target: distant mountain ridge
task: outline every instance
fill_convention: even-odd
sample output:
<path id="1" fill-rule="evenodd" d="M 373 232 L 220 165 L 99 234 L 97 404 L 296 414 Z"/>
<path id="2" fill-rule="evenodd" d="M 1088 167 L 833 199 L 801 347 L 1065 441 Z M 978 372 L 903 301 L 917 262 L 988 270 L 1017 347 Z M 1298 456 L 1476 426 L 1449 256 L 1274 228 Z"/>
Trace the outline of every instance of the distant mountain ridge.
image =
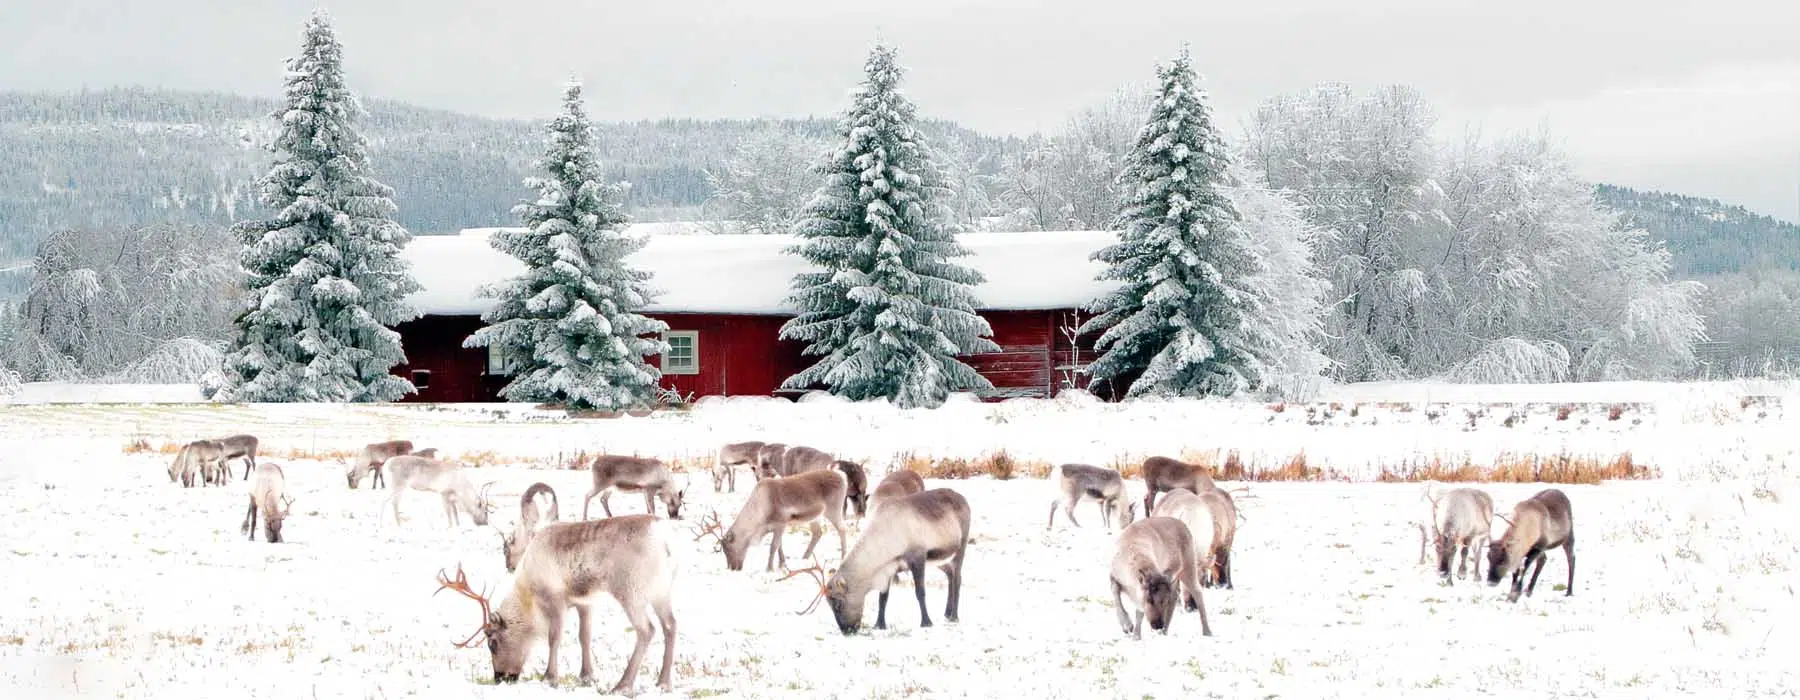
<path id="1" fill-rule="evenodd" d="M 1627 224 L 1642 227 L 1665 242 L 1671 254 L 1673 276 L 1686 278 L 1765 269 L 1800 270 L 1800 226 L 1713 199 L 1656 191 L 1645 191 L 1605 184 L 1596 185 L 1597 198 L 1604 204 L 1618 212 Z"/>

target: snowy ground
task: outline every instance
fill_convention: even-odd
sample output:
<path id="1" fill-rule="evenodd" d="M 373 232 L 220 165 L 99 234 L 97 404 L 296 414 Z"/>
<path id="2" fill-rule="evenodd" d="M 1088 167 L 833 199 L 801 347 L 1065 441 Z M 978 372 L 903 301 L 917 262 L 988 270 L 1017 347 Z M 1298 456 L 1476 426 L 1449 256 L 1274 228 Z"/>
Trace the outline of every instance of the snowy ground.
<path id="1" fill-rule="evenodd" d="M 1746 406 L 1730 390 L 1705 401 L 1668 386 L 1616 421 L 1584 408 L 1557 422 L 1540 407 L 1510 407 L 1531 417 L 1513 426 L 1425 417 L 1428 408 L 1370 407 L 1309 425 L 1304 408 L 1212 403 L 1150 409 L 1072 405 L 961 406 L 908 416 L 825 403 L 784 408 L 724 402 L 680 416 L 574 422 L 532 413 L 380 407 L 12 406 L 0 417 L 0 682 L 9 697 L 265 698 L 557 697 L 596 689 L 490 686 L 486 650 L 452 647 L 479 623 L 472 602 L 433 592 L 436 571 L 462 563 L 476 586 L 504 583 L 498 537 L 486 527 L 448 527 L 430 496 L 407 496 L 400 528 L 381 512 L 387 491 L 347 490 L 335 464 L 281 459 L 298 494 L 285 545 L 243 540 L 244 486 L 184 490 L 167 483 L 164 454 L 122 455 L 125 439 L 174 440 L 246 428 L 278 447 L 336 446 L 404 432 L 423 443 L 495 449 L 502 463 L 545 458 L 570 445 L 618 444 L 663 453 L 700 452 L 735 432 L 867 445 L 878 476 L 886 449 L 969 451 L 979 445 L 1082 455 L 1232 445 L 1278 453 L 1298 445 L 1347 467 L 1416 450 L 1616 450 L 1653 457 L 1663 480 L 1563 487 L 1573 501 L 1578 535 L 1576 596 L 1563 598 L 1564 561 L 1553 553 L 1534 598 L 1508 605 L 1499 590 L 1461 582 L 1443 589 L 1417 561 L 1419 484 L 1254 484 L 1237 544 L 1235 591 L 1207 591 L 1215 638 L 1202 638 L 1192 613 L 1177 619 L 1171 635 L 1129 641 L 1118 631 L 1105 579 L 1111 544 L 1088 503 L 1076 514 L 1090 527 L 1043 530 L 1047 489 L 1041 480 L 935 482 L 966 494 L 976 515 L 960 624 L 942 622 L 943 582 L 934 571 L 927 592 L 936 627 L 922 631 L 909 593 L 896 591 L 887 632 L 842 638 L 823 609 L 798 617 L 814 587 L 760 571 L 763 549 L 752 549 L 750 572 L 728 572 L 710 547 L 688 540 L 678 587 L 677 696 L 788 697 L 982 696 L 1053 697 L 1443 697 L 1471 692 L 1606 697 L 1736 697 L 1796 694 L 1800 679 L 1781 651 L 1799 644 L 1794 585 L 1800 550 L 1794 524 L 1796 428 L 1777 402 Z M 479 469 L 505 501 L 539 479 L 556 487 L 566 517 L 579 517 L 586 474 L 519 465 Z M 598 607 L 595 668 L 603 689 L 617 679 L 632 639 L 617 608 Z M 749 488 L 721 495 L 696 478 L 689 509 L 716 508 L 728 521 Z M 1540 485 L 1485 485 L 1503 511 Z M 572 622 L 562 645 L 565 674 L 579 668 Z M 644 696 L 655 697 L 655 648 L 638 681 Z M 615 497 L 616 512 L 642 512 L 640 498 Z M 819 550 L 827 568 L 839 559 L 830 533 Z M 806 537 L 791 534 L 787 549 L 797 555 Z"/>

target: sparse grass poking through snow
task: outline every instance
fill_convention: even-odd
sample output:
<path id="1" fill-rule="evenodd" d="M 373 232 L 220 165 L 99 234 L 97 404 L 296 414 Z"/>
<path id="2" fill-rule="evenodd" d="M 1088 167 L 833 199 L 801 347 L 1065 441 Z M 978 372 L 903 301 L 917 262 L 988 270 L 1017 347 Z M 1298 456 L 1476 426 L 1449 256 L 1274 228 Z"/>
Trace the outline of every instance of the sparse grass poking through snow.
<path id="1" fill-rule="evenodd" d="M 1534 483 L 1597 484 L 1605 481 L 1654 479 L 1658 471 L 1634 460 L 1628 451 L 1610 459 L 1596 456 L 1505 454 L 1492 465 L 1480 465 L 1466 459 L 1451 462 L 1436 456 L 1382 467 L 1377 482 Z M 1348 474 L 1309 462 L 1304 450 L 1263 464 L 1246 464 L 1237 451 L 1220 451 L 1182 450 L 1179 459 L 1204 467 L 1216 481 L 1280 482 L 1355 481 Z M 1054 465 L 1040 460 L 1017 460 L 1002 449 L 974 459 L 958 458 L 933 458 L 911 452 L 902 454 L 897 465 L 931 479 L 957 480 L 986 476 L 999 480 L 1018 478 L 1046 478 Z M 1143 456 L 1121 454 L 1104 466 L 1119 472 L 1125 479 L 1140 479 Z"/>

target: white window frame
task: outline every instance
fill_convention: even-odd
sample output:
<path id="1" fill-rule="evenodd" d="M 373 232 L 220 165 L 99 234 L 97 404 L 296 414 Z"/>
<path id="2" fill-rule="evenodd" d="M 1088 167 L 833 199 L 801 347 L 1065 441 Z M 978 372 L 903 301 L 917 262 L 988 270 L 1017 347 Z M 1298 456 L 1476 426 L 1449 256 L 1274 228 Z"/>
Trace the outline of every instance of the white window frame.
<path id="1" fill-rule="evenodd" d="M 698 342 L 699 332 L 692 330 L 668 331 L 662 334 L 664 342 L 669 344 L 673 351 L 676 340 L 685 340 L 692 355 L 687 364 L 676 364 L 670 353 L 663 353 L 661 368 L 661 373 L 667 375 L 696 375 L 700 373 L 700 366 L 698 354 Z"/>
<path id="2" fill-rule="evenodd" d="M 485 373 L 490 376 L 509 376 L 513 374 L 510 362 L 503 362 L 502 349 L 499 344 L 491 344 L 485 347 L 487 351 Z"/>

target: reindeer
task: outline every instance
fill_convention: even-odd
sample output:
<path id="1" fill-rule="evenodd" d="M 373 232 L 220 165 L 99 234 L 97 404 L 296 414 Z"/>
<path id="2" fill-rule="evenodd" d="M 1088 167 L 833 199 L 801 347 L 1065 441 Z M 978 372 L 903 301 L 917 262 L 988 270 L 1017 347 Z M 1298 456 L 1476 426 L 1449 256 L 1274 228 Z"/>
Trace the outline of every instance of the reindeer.
<path id="1" fill-rule="evenodd" d="M 594 485 L 584 500 L 583 520 L 587 519 L 591 501 L 597 494 L 607 517 L 613 517 L 609 504 L 610 496 L 614 490 L 627 492 L 640 491 L 644 494 L 647 514 L 655 515 L 655 500 L 660 495 L 669 518 L 679 519 L 687 484 L 685 477 L 678 486 L 671 473 L 660 459 L 613 455 L 599 455 L 593 461 L 591 468 Z"/>
<path id="2" fill-rule="evenodd" d="M 528 487 L 522 495 L 520 502 L 520 517 L 511 533 L 497 530 L 502 538 L 504 564 L 509 573 L 515 571 L 518 562 L 535 533 L 540 522 L 553 523 L 559 521 L 559 504 L 554 489 L 542 482 L 537 482 Z M 535 499 L 541 495 L 548 495 L 548 518 L 543 518 Z"/>
<path id="3" fill-rule="evenodd" d="M 770 473 L 775 476 L 791 476 L 801 473 L 831 468 L 836 460 L 834 456 L 821 450 L 807 446 L 793 445 L 785 448 L 779 460 L 770 461 Z"/>
<path id="4" fill-rule="evenodd" d="M 755 475 L 758 481 L 771 476 L 776 476 L 787 448 L 786 444 L 778 443 L 765 443 L 757 452 Z"/>
<path id="5" fill-rule="evenodd" d="M 355 461 L 347 462 L 339 460 L 346 468 L 346 475 L 349 488 L 358 489 L 365 475 L 373 474 L 373 487 L 382 487 L 385 483 L 381 467 L 390 458 L 407 455 L 415 448 L 410 440 L 394 440 L 368 444 L 362 449 Z"/>
<path id="6" fill-rule="evenodd" d="M 866 516 L 869 498 L 866 470 L 860 464 L 844 460 L 834 460 L 831 466 L 842 473 L 846 479 L 847 487 L 844 513 L 853 509 L 859 519 Z"/>
<path id="7" fill-rule="evenodd" d="M 767 571 L 773 571 L 778 555 L 784 569 L 786 565 L 783 537 L 787 524 L 808 523 L 811 539 L 802 558 L 810 557 L 822 536 L 821 519 L 827 520 L 836 531 L 840 542 L 840 559 L 844 556 L 847 546 L 842 506 L 848 487 L 846 477 L 837 470 L 822 470 L 785 477 L 771 477 L 758 482 L 729 528 L 719 540 L 729 570 L 742 571 L 747 549 L 765 535 L 772 535 Z"/>
<path id="8" fill-rule="evenodd" d="M 1205 466 L 1191 464 L 1163 456 L 1152 456 L 1144 461 L 1142 467 L 1143 478 L 1146 488 L 1143 513 L 1153 513 L 1156 494 L 1179 488 L 1184 488 L 1199 495 L 1216 487 Z"/>
<path id="9" fill-rule="evenodd" d="M 735 493 L 736 466 L 747 464 L 754 473 L 758 466 L 758 454 L 765 443 L 758 441 L 743 442 L 726 444 L 719 450 L 712 475 L 716 493 L 725 490 L 726 483 L 729 482 L 730 492 Z"/>
<path id="10" fill-rule="evenodd" d="M 1438 572 L 1445 585 L 1452 585 L 1450 566 L 1452 559 L 1461 559 L 1456 577 L 1467 577 L 1473 559 L 1475 579 L 1480 579 L 1480 548 L 1491 542 L 1490 525 L 1495 513 L 1491 496 L 1481 490 L 1469 488 L 1458 488 L 1436 495 L 1431 495 L 1428 483 L 1428 496 L 1432 504 L 1432 529 L 1435 536 Z M 1456 553 L 1460 546 L 1460 556 Z"/>
<path id="11" fill-rule="evenodd" d="M 1566 495 L 1557 488 L 1543 490 L 1515 505 L 1511 519 L 1500 516 L 1509 526 L 1501 538 L 1490 543 L 1488 552 L 1489 566 L 1487 581 L 1490 586 L 1497 586 L 1505 575 L 1512 575 L 1509 602 L 1516 602 L 1523 591 L 1529 597 L 1545 564 L 1547 550 L 1561 547 L 1565 554 L 1568 572 L 1565 596 L 1572 596 L 1575 571 L 1574 538 L 1571 504 Z M 1526 586 L 1524 575 L 1534 560 L 1536 565 Z"/>
<path id="12" fill-rule="evenodd" d="M 1184 488 L 1170 490 L 1159 502 L 1152 516 L 1173 518 L 1182 522 L 1188 529 L 1194 548 L 1194 560 L 1201 572 L 1201 585 L 1210 585 L 1209 577 L 1215 572 L 1215 544 L 1219 538 L 1215 526 L 1215 515 L 1210 504 L 1199 495 Z"/>
<path id="13" fill-rule="evenodd" d="M 252 487 L 249 496 L 249 507 L 241 528 L 251 542 L 255 540 L 255 522 L 258 510 L 262 511 L 264 532 L 268 543 L 279 543 L 284 541 L 281 533 L 283 521 L 291 511 L 292 498 L 287 495 L 284 473 L 281 467 L 275 464 L 262 464 L 257 467 L 257 478 Z"/>
<path id="14" fill-rule="evenodd" d="M 900 468 L 886 475 L 877 486 L 869 499 L 865 520 L 873 517 L 884 503 L 924 491 L 924 481 L 917 473 L 905 468 Z"/>
<path id="15" fill-rule="evenodd" d="M 425 457 L 433 459 L 438 459 L 438 448 L 426 448 L 410 452 L 411 455 Z"/>
<path id="16" fill-rule="evenodd" d="M 1074 515 L 1074 506 L 1084 499 L 1095 500 L 1101 511 L 1102 521 L 1110 532 L 1114 522 L 1121 530 L 1135 518 L 1135 504 L 1126 502 L 1126 488 L 1120 472 L 1084 464 L 1063 464 L 1048 475 L 1055 483 L 1055 497 L 1052 501 L 1046 531 L 1053 527 L 1055 514 L 1060 506 L 1070 523 L 1080 527 Z"/>
<path id="17" fill-rule="evenodd" d="M 1182 520 L 1154 515 L 1126 527 L 1119 537 L 1109 576 L 1119 621 L 1125 633 L 1141 640 L 1144 621 L 1148 616 L 1151 628 L 1163 634 L 1167 633 L 1176 611 L 1177 602 L 1184 592 L 1187 609 L 1199 611 L 1203 636 L 1212 636 L 1200 586 L 1200 574 L 1193 537 Z M 1123 602 L 1129 596 L 1135 609 L 1135 620 Z"/>
<path id="18" fill-rule="evenodd" d="M 224 448 L 223 460 L 242 458 L 246 467 L 241 480 L 248 480 L 252 470 L 256 468 L 256 460 L 259 443 L 258 437 L 244 433 L 214 440 Z"/>
<path id="19" fill-rule="evenodd" d="M 921 616 L 920 627 L 931 627 L 925 596 L 924 580 L 926 565 L 937 564 L 949 578 L 944 619 L 957 623 L 964 562 L 972 524 L 971 508 L 964 497 L 951 489 L 938 488 L 894 499 L 882 505 L 882 517 L 873 521 L 833 575 L 823 585 L 822 591 L 840 631 L 846 636 L 855 634 L 860 627 L 867 594 L 879 583 L 877 630 L 886 629 L 885 612 L 894 578 L 903 566 L 910 572 Z"/>
<path id="20" fill-rule="evenodd" d="M 204 485 L 223 484 L 220 475 L 224 468 L 222 464 L 225 449 L 218 441 L 202 439 L 190 442 L 183 446 L 178 452 L 170 467 L 169 474 L 172 482 L 179 480 L 185 489 L 194 487 L 197 481 Z"/>
<path id="21" fill-rule="evenodd" d="M 511 591 L 495 609 L 490 609 L 487 596 L 473 592 L 459 565 L 454 581 L 439 571 L 440 591 L 447 588 L 481 603 L 482 627 L 457 647 L 470 648 L 485 635 L 496 684 L 517 682 L 534 648 L 542 641 L 548 644 L 544 681 L 554 687 L 559 679 L 558 662 L 565 612 L 572 605 L 576 610 L 581 650 L 580 680 L 590 683 L 594 677 L 591 646 L 592 605 L 604 594 L 618 601 L 637 640 L 620 679 L 608 694 L 635 695 L 637 675 L 656 630 L 649 615 L 653 612 L 660 624 L 663 641 L 662 665 L 656 687 L 665 692 L 671 691 L 677 626 L 671 600 L 678 564 L 667 522 L 652 515 L 627 515 L 600 520 L 556 523 L 543 528 L 527 545 L 512 577 Z"/>
<path id="22" fill-rule="evenodd" d="M 396 525 L 400 524 L 399 501 L 408 490 L 434 492 L 441 495 L 447 520 L 453 525 L 459 524 L 458 509 L 469 515 L 476 525 L 488 525 L 488 515 L 495 509 L 486 496 L 486 489 L 493 483 L 484 484 L 479 493 L 469 480 L 465 471 L 460 465 L 423 457 L 404 454 L 388 458 L 380 468 L 388 473 L 392 481 L 392 493 L 388 503 L 393 509 Z"/>

